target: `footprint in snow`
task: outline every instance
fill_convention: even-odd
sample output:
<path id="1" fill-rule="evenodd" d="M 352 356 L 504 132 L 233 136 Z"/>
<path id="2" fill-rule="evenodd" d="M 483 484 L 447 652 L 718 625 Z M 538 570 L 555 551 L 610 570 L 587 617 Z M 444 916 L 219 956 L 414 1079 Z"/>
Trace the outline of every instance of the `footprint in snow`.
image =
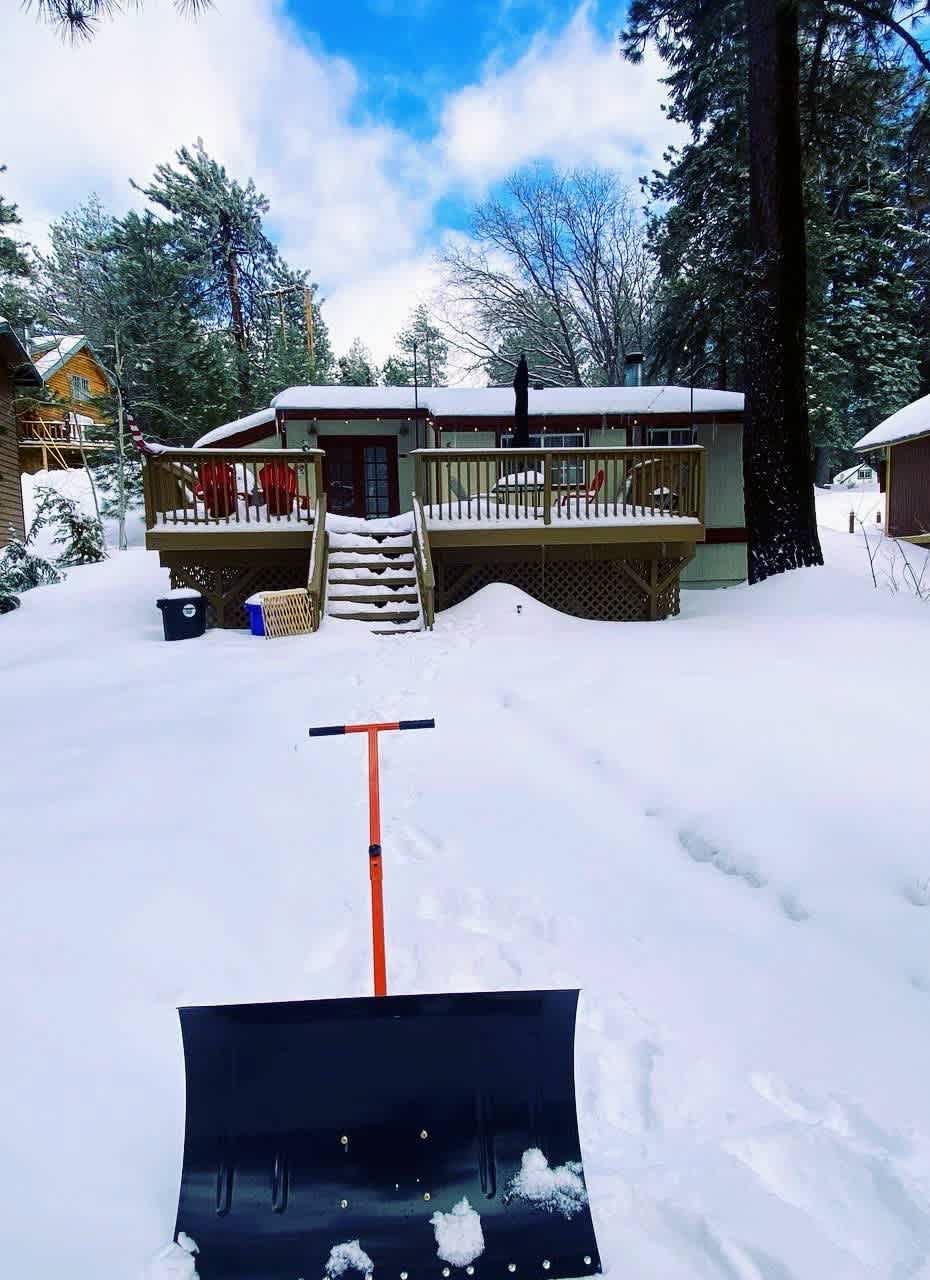
<path id="1" fill-rule="evenodd" d="M 794 922 L 799 923 L 809 919 L 810 913 L 801 902 L 796 891 L 788 889 L 782 892 L 779 897 L 781 907 L 786 917 Z"/>
<path id="2" fill-rule="evenodd" d="M 753 859 L 744 855 L 738 855 L 718 847 L 699 832 L 684 827 L 678 833 L 679 843 L 694 861 L 701 863 L 710 863 L 719 871 L 724 874 L 741 878 L 753 888 L 762 888 L 766 883 L 766 879 L 759 870 Z"/>

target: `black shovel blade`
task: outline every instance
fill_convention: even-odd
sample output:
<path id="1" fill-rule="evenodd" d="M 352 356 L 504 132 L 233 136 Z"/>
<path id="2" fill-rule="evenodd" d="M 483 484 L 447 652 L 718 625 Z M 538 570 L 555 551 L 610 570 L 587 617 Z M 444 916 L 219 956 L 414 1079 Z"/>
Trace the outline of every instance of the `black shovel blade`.
<path id="1" fill-rule="evenodd" d="M 345 1280 L 372 1273 L 375 1280 L 437 1280 L 448 1275 L 491 1280 L 587 1276 L 602 1270 L 584 1184 L 576 1116 L 573 1059 L 577 990 L 408 996 L 193 1008 L 180 1010 L 186 1064 L 187 1108 L 184 1158 L 176 1232 L 184 1231 L 200 1246 L 196 1265 L 203 1280 L 333 1280 L 346 1260 L 334 1247 L 359 1242 Z M 474 1256 L 474 1219 L 467 1210 L 479 1215 L 484 1248 Z"/>

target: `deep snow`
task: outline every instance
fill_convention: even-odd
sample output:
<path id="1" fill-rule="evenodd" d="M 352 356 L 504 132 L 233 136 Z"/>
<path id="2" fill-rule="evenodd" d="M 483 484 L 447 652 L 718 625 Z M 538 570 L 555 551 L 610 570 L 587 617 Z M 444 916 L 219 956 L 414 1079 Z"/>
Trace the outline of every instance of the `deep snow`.
<path id="1" fill-rule="evenodd" d="M 873 590 L 861 536 L 825 531 L 829 569 L 791 573 L 751 589 L 686 593 L 681 617 L 662 624 L 593 624 L 563 618 L 505 586 L 491 587 L 439 619 L 434 633 L 384 640 L 330 620 L 318 635 L 274 642 L 218 631 L 192 642 L 164 644 L 155 600 L 169 584 L 155 557 L 135 549 L 25 595 L 21 609 L 0 619 L 0 808 L 0 967 L 3 1249 L 8 1274 L 110 1280 L 136 1276 L 172 1235 L 183 1135 L 183 1069 L 176 1005 L 363 994 L 370 989 L 363 743 L 354 739 L 308 740 L 308 724 L 436 715 L 435 733 L 397 736 L 381 747 L 389 985 L 396 992 L 581 985 L 575 1070 L 586 1177 L 601 1250 L 610 1272 L 627 1280 L 895 1280 L 930 1276 L 930 872 L 925 661 L 930 613 L 914 597 Z"/>

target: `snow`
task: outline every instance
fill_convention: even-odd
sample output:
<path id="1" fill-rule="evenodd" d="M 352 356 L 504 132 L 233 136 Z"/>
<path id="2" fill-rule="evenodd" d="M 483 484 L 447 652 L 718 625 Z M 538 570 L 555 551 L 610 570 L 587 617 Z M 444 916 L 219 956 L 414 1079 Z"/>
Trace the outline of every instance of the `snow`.
<path id="1" fill-rule="evenodd" d="M 550 388 L 529 391 L 529 416 L 686 413 L 690 411 L 692 391 L 687 387 L 644 387 Z M 307 410 L 308 415 L 366 410 L 376 417 L 379 411 L 414 411 L 414 388 L 408 387 L 296 386 L 282 392 L 271 402 L 274 408 Z M 513 415 L 515 395 L 512 388 L 428 387 L 418 388 L 417 404 L 435 417 L 497 417 Z M 744 400 L 742 393 L 694 388 L 693 403 L 695 412 L 742 412 Z"/>
<path id="2" fill-rule="evenodd" d="M 861 532 L 849 536 L 818 494 L 828 568 L 784 574 L 757 587 L 684 593 L 681 617 L 658 624 L 589 623 L 555 613 L 512 588 L 495 584 L 437 619 L 435 630 L 387 640 L 327 620 L 318 633 L 258 645 L 245 631 L 165 644 L 156 600 L 169 586 L 157 555 L 134 549 L 23 595 L 21 609 L 0 618 L 0 813 L 0 983 L 3 1233 L 4 1270 L 12 1276 L 132 1280 L 172 1234 L 184 1136 L 184 1073 L 177 1005 L 358 995 L 370 991 L 365 743 L 357 738 L 307 739 L 308 724 L 436 716 L 437 731 L 382 740 L 382 808 L 389 989 L 399 993 L 581 986 L 575 1061 L 585 1179 L 602 1255 L 624 1280 L 924 1280 L 930 1264 L 930 873 L 925 667 L 930 611 L 909 593 L 874 590 Z M 514 1163 L 498 1171 L 501 1188 L 521 1170 Z M 322 1276 L 322 1256 L 304 1274 Z"/>
<path id="3" fill-rule="evenodd" d="M 37 489 L 48 487 L 75 501 L 82 512 L 90 517 L 96 515 L 89 478 L 82 467 L 47 471 L 41 470 L 33 474 L 23 474 L 21 478 L 25 523 L 27 532 L 35 515 L 39 495 Z M 126 530 L 129 546 L 144 546 L 144 513 L 140 507 L 128 509 L 126 517 Z M 38 532 L 33 547 L 37 554 L 53 560 L 62 550 L 53 543 L 54 528 L 46 527 Z M 118 540 L 118 521 L 114 518 L 105 517 L 103 521 L 107 547 L 116 548 Z M 103 505 L 104 495 L 98 488 L 98 501 Z"/>
<path id="4" fill-rule="evenodd" d="M 858 450 L 868 450 L 930 433 L 930 395 L 926 395 L 900 409 L 875 427 L 858 441 L 854 447 Z"/>
<path id="5" fill-rule="evenodd" d="M 201 593 L 193 589 L 185 587 L 180 587 L 164 591 L 159 599 L 201 599 Z"/>
<path id="6" fill-rule="evenodd" d="M 374 1270 L 374 1265 L 372 1260 L 360 1245 L 360 1240 L 356 1240 L 333 1245 L 325 1266 L 325 1275 L 333 1280 L 351 1269 L 359 1271 L 363 1276 L 371 1276 Z"/>
<path id="7" fill-rule="evenodd" d="M 571 1218 L 589 1203 L 582 1175 L 582 1166 L 576 1162 L 568 1162 L 564 1165 L 551 1168 L 545 1155 L 538 1147 L 523 1152 L 520 1169 L 508 1186 L 508 1195 L 540 1206 L 551 1212 L 557 1212 L 566 1218 Z"/>
<path id="8" fill-rule="evenodd" d="M 473 1262 L 483 1253 L 485 1245 L 480 1216 L 471 1206 L 467 1197 L 463 1197 L 448 1213 L 437 1210 L 429 1220 L 433 1226 L 437 1245 L 437 1257 L 453 1266 L 464 1267 Z"/>
<path id="9" fill-rule="evenodd" d="M 143 1280 L 199 1280 L 194 1255 L 199 1251 L 197 1245 L 186 1233 L 180 1232 L 176 1243 L 170 1243 L 160 1250 L 144 1269 Z"/>
<path id="10" fill-rule="evenodd" d="M 44 354 L 32 357 L 34 366 L 40 374 L 44 378 L 59 364 L 75 352 L 86 340 L 85 335 L 46 335 L 37 339 L 32 343 L 33 349 L 43 350 Z"/>
<path id="11" fill-rule="evenodd" d="M 275 412 L 274 408 L 264 408 L 220 426 L 206 433 L 198 439 L 192 447 L 197 448 L 203 448 L 219 442 L 238 433 L 267 423 L 270 427 L 269 436 L 274 435 Z"/>

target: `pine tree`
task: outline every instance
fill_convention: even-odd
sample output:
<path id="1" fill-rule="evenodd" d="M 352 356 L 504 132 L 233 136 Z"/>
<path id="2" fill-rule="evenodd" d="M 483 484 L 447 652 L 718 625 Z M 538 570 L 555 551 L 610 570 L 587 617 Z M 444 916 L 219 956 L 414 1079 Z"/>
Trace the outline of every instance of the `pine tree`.
<path id="1" fill-rule="evenodd" d="M 425 305 L 420 303 L 414 310 L 407 327 L 398 334 L 395 341 L 398 352 L 386 361 L 381 375 L 386 385 L 412 385 L 414 381 L 414 350 L 416 353 L 416 376 L 420 385 L 444 386 L 446 382 L 446 369 L 448 358 L 448 344 L 441 331 L 432 321 Z"/>
<path id="2" fill-rule="evenodd" d="M 270 205 L 250 178 L 244 185 L 229 177 L 224 167 L 208 155 L 200 139 L 193 148 L 183 147 L 176 152 L 176 165 L 159 164 L 149 185 L 139 188 L 152 203 L 171 213 L 177 241 L 184 245 L 200 285 L 202 302 L 218 324 L 228 328 L 234 347 L 239 409 L 244 414 L 254 407 L 250 348 L 255 330 L 266 310 L 261 296 L 274 278 L 277 252 L 263 229 L 262 219 Z"/>
<path id="3" fill-rule="evenodd" d="M 106 556 L 103 526 L 99 519 L 85 515 L 76 502 L 51 487 L 41 486 L 36 490 L 37 498 L 36 514 L 29 535 L 31 541 L 39 528 L 50 526 L 54 529 L 53 543 L 63 549 L 57 560 L 60 565 L 71 565 L 101 562 Z"/>
<path id="4" fill-rule="evenodd" d="M 361 339 L 357 337 L 353 340 L 347 353 L 337 361 L 337 384 L 354 386 L 375 386 L 378 381 L 378 370 L 372 359 L 371 352 Z"/>
<path id="5" fill-rule="evenodd" d="M 19 225 L 21 222 L 16 205 L 8 202 L 0 194 L 0 281 L 5 277 L 26 277 L 30 270 L 29 263 L 19 243 L 3 231 L 4 227 Z M 6 165 L 0 165 L 0 174 L 6 173 Z"/>

